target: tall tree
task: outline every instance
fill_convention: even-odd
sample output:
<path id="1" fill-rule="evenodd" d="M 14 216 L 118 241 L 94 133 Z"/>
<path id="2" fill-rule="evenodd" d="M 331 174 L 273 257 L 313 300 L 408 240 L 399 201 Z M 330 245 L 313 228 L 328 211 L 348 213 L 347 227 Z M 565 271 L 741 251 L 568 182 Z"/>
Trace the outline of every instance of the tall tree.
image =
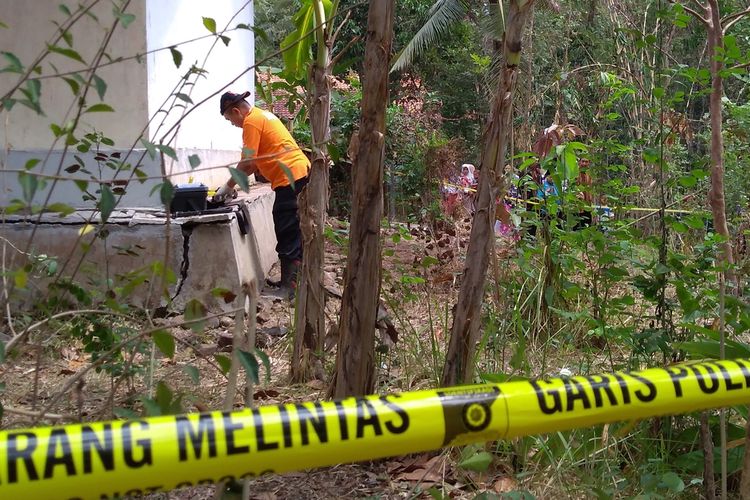
<path id="1" fill-rule="evenodd" d="M 484 133 L 479 188 L 466 259 L 467 266 L 464 272 L 457 306 L 454 315 L 450 341 L 442 378 L 443 385 L 453 385 L 470 380 L 473 372 L 473 360 L 481 324 L 481 308 L 485 293 L 485 284 L 490 255 L 494 241 L 495 200 L 503 193 L 503 170 L 507 148 L 511 132 L 511 120 L 514 92 L 521 55 L 523 31 L 535 0 L 510 0 L 506 14 L 505 30 L 502 41 L 503 63 L 489 118 Z"/>
<path id="2" fill-rule="evenodd" d="M 303 238 L 303 259 L 298 284 L 295 338 L 291 364 L 291 377 L 293 382 L 301 382 L 314 377 L 323 378 L 324 374 L 318 354 L 323 352 L 323 341 L 325 325 L 325 298 L 323 285 L 324 249 L 324 232 L 327 209 L 329 181 L 329 171 L 326 145 L 330 138 L 331 66 L 330 49 L 332 33 L 330 19 L 334 11 L 329 3 L 327 10 L 323 0 L 313 0 L 309 5 L 312 12 L 316 45 L 316 57 L 311 67 L 309 84 L 312 89 L 308 92 L 312 138 L 312 161 L 309 184 L 300 198 L 300 225 Z"/>
<path id="3" fill-rule="evenodd" d="M 374 389 L 374 328 L 379 301 L 381 261 L 380 226 L 383 213 L 383 160 L 385 140 L 385 113 L 388 96 L 388 67 L 393 34 L 394 0 L 370 1 L 369 6 L 365 54 L 358 155 L 353 166 L 351 219 L 348 256 L 341 310 L 336 368 L 330 393 L 337 398 L 371 393 Z"/>
<path id="4" fill-rule="evenodd" d="M 707 34 L 708 55 L 710 59 L 711 91 L 709 98 L 711 187 L 708 196 L 713 218 L 714 230 L 723 237 L 719 259 L 719 265 L 724 269 L 720 285 L 721 300 L 723 301 L 724 285 L 726 279 L 733 283 L 737 292 L 740 287 L 733 269 L 734 259 L 728 227 L 726 213 L 724 174 L 723 109 L 723 79 L 726 68 L 725 36 L 728 30 L 741 19 L 750 15 L 750 7 L 722 17 L 718 0 L 706 0 L 705 3 L 698 0 L 693 0 L 687 5 L 682 5 L 683 9 L 689 13 L 705 27 Z M 724 412 L 720 414 L 721 450 L 721 486 L 722 498 L 726 498 L 727 484 L 726 431 Z M 750 499 L 750 446 L 746 446 L 741 482 L 741 497 Z M 724 318 L 720 316 L 721 357 L 724 358 Z M 746 438 L 750 440 L 750 420 L 747 421 Z M 674 0 L 670 3 L 679 3 Z"/>

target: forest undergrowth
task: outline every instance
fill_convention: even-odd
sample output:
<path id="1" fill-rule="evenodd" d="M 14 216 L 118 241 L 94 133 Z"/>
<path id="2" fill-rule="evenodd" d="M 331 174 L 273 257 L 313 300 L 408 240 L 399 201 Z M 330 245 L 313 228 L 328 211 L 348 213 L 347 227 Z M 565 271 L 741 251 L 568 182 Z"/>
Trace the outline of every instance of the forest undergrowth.
<path id="1" fill-rule="evenodd" d="M 303 490 L 307 498 L 330 498 L 348 490 L 347 496 L 375 498 L 553 498 L 608 497 L 640 494 L 673 495 L 690 492 L 699 497 L 702 462 L 695 416 L 681 416 L 615 424 L 429 453 L 257 479 L 251 484 L 252 498 L 289 498 Z M 622 272 L 638 278 L 602 284 L 601 261 L 593 253 L 558 247 L 540 251 L 538 241 L 527 236 L 519 241 L 497 237 L 493 267 L 486 297 L 482 343 L 477 360 L 477 382 L 498 382 L 533 377 L 587 375 L 673 362 L 687 351 L 664 353 L 665 340 L 651 329 L 657 316 L 655 302 L 635 293 L 633 283 L 648 276 L 622 261 Z M 156 326 L 167 329 L 176 342 L 172 351 L 151 343 L 136 344 L 102 370 L 91 370 L 76 382 L 69 396 L 47 405 L 92 359 L 85 342 L 73 337 L 70 324 L 56 324 L 56 331 L 40 332 L 33 343 L 37 348 L 6 362 L 4 377 L 15 382 L 6 386 L 4 426 L 12 427 L 199 411 L 221 407 L 226 396 L 226 364 L 231 356 L 234 320 L 227 316 L 208 319 L 204 330 L 194 331 L 182 314 L 156 319 Z M 459 288 L 470 224 L 468 217 L 425 224 L 384 224 L 382 233 L 384 257 L 382 295 L 390 331 L 377 336 L 377 380 L 379 393 L 406 391 L 438 386 L 450 327 L 451 310 Z M 256 347 L 268 357 L 267 373 L 261 368 L 252 391 L 255 405 L 264 405 L 325 399 L 328 380 L 289 385 L 289 367 L 294 309 L 288 302 L 262 295 L 258 302 Z M 325 276 L 328 289 L 341 288 L 347 224 L 331 218 L 327 231 Z M 326 359 L 333 360 L 339 301 L 330 298 L 327 307 Z M 730 419 L 730 463 L 734 478 L 741 463 L 742 428 Z M 211 498 L 215 489 L 206 487 L 172 492 L 153 498 Z M 679 284 L 666 292 L 672 306 L 686 300 Z M 582 238 L 595 242 L 594 233 L 611 239 L 611 231 L 592 226 Z M 546 267 L 553 261 L 545 257 L 546 252 L 559 252 L 554 261 L 566 267 Z M 643 258 L 648 250 L 632 248 L 623 254 Z M 233 408 L 243 408 L 244 401 L 237 396 Z M 247 379 L 241 377 L 238 396 Z"/>

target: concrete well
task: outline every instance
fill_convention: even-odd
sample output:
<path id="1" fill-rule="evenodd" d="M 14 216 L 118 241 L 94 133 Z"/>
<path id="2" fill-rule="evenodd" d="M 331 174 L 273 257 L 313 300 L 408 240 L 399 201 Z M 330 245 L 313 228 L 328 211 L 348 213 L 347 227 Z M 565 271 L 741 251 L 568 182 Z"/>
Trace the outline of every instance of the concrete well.
<path id="1" fill-rule="evenodd" d="M 8 216 L 0 227 L 0 236 L 18 250 L 6 249 L 6 254 L 19 257 L 22 250 L 38 256 L 43 254 L 58 261 L 57 272 L 87 287 L 103 291 L 120 286 L 137 273 L 143 273 L 149 278 L 135 289 L 126 301 L 140 307 L 146 304 L 168 306 L 170 310 L 181 311 L 191 299 L 198 299 L 212 312 L 226 311 L 238 307 L 237 301 L 226 303 L 222 297 L 213 296 L 212 290 L 222 287 L 239 296 L 243 284 L 254 284 L 261 289 L 266 275 L 277 259 L 275 248 L 276 243 L 271 212 L 275 194 L 267 185 L 251 187 L 250 193 L 241 193 L 237 203 L 246 206 L 249 217 L 249 231 L 243 236 L 236 212 L 189 216 L 171 219 L 168 224 L 165 212 L 155 209 L 118 209 L 110 217 L 103 234 L 96 236 L 96 231 L 85 233 L 83 229 L 89 221 L 95 225 L 99 223 L 99 214 L 91 210 L 80 210 L 66 217 L 60 217 L 55 214 L 44 214 L 38 224 L 34 216 Z M 163 263 L 173 274 L 177 281 L 169 286 L 168 297 L 158 297 L 158 286 L 151 270 L 154 263 Z M 29 290 L 30 300 L 44 293 L 49 280 L 30 280 L 39 289 Z"/>

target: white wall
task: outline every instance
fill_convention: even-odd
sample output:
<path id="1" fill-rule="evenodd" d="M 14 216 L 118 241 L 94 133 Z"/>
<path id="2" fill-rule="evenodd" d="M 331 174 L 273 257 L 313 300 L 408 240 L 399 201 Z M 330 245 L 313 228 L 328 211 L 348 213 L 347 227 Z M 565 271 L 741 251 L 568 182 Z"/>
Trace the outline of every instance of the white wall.
<path id="1" fill-rule="evenodd" d="M 104 100 L 116 110 L 116 121 L 112 113 L 91 113 L 82 115 L 78 136 L 95 129 L 114 140 L 118 148 L 129 148 L 137 137 L 137 133 L 147 122 L 147 108 L 146 91 L 147 77 L 145 61 L 141 63 L 133 59 L 101 68 L 97 73 L 108 85 Z M 40 102 L 46 116 L 40 116 L 25 106 L 17 105 L 8 113 L 0 113 L 0 139 L 3 149 L 30 150 L 45 150 L 52 145 L 54 138 L 50 128 L 51 123 L 62 123 L 73 118 L 70 112 L 77 99 L 63 79 L 42 79 Z M 14 53 L 26 67 L 44 50 L 46 42 L 52 39 L 58 29 L 52 22 L 62 23 L 66 17 L 58 8 L 59 0 L 0 0 L 0 19 L 10 27 L 0 29 L 0 50 Z M 111 2 L 100 2 L 92 11 L 98 18 L 98 22 L 85 15 L 72 27 L 73 47 L 87 63 L 91 63 L 114 19 Z M 118 25 L 107 48 L 108 55 L 114 59 L 131 57 L 146 50 L 145 4 L 141 1 L 132 2 L 128 11 L 137 17 L 126 29 Z M 85 65 L 59 54 L 50 54 L 41 62 L 42 76 L 50 75 L 60 72 L 86 69 Z M 13 73 L 0 73 L 0 95 L 4 95 L 18 80 L 20 75 Z M 87 104 L 100 102 L 96 92 L 92 88 L 87 95 Z M 1 57 L 0 67 L 6 67 L 7 60 Z M 59 42 L 60 47 L 69 48 L 64 42 Z"/>
<path id="2" fill-rule="evenodd" d="M 164 113 L 157 112 L 192 64 L 202 65 L 216 37 L 210 36 L 202 40 L 178 46 L 184 57 L 181 67 L 176 69 L 169 50 L 114 64 L 97 72 L 109 85 L 104 100 L 117 112 L 83 114 L 76 137 L 96 129 L 115 141 L 113 149 L 126 152 L 135 144 L 143 130 L 156 143 L 175 122 L 183 110 L 174 108 L 160 128 Z M 126 29 L 118 25 L 108 47 L 109 58 L 127 58 L 210 34 L 203 25 L 202 16 L 215 18 L 218 31 L 242 23 L 253 25 L 253 3 L 247 0 L 135 0 L 127 10 L 136 17 Z M 12 199 L 21 197 L 16 172 L 2 172 L 21 169 L 31 157 L 43 160 L 33 171 L 55 175 L 58 169 L 73 164 L 72 151 L 62 157 L 63 144 L 58 142 L 50 153 L 54 139 L 49 124 L 68 121 L 75 99 L 67 84 L 59 79 L 47 79 L 42 82 L 41 101 L 45 117 L 19 105 L 9 111 L 0 112 L 0 206 L 7 206 Z M 189 171 L 188 154 L 199 154 L 202 168 L 238 161 L 241 148 L 241 132 L 219 116 L 219 95 L 193 110 L 183 122 L 173 144 L 180 159 L 176 165 L 167 165 L 168 170 Z M 57 30 L 52 21 L 61 22 L 66 18 L 58 7 L 60 0 L 0 0 L 0 18 L 9 28 L 0 28 L 0 50 L 12 52 L 27 65 L 41 52 Z M 228 84 L 254 62 L 254 38 L 251 30 L 237 30 L 226 34 L 231 38 L 228 48 L 219 40 L 205 65 L 206 77 L 199 78 L 191 91 L 183 89 L 197 103 Z M 93 10 L 99 22 L 84 16 L 72 30 L 73 46 L 87 62 L 91 61 L 113 20 L 112 3 L 104 1 Z M 143 184 L 131 183 L 121 206 L 160 206 L 158 194 L 150 196 L 154 180 Z M 81 193 L 72 182 L 60 182 L 55 186 L 50 202 L 61 202 L 83 207 L 92 204 L 81 199 Z M 225 168 L 214 171 L 191 173 L 173 178 L 173 182 L 186 182 L 190 176 L 215 188 L 229 176 Z M 83 70 L 85 66 L 58 54 L 50 54 L 42 64 L 44 76 L 53 73 L 52 63 L 60 71 Z M 254 90 L 254 74 L 252 70 L 227 88 L 233 91 Z M 5 94 L 20 77 L 16 73 L 0 73 L 0 95 Z M 146 157 L 140 167 L 150 176 L 160 176 L 160 162 Z M 92 155 L 78 154 L 92 171 L 97 171 Z M 33 203 L 42 203 L 51 185 L 39 190 Z M 93 89 L 87 98 L 88 105 L 100 102 Z M 6 65 L 5 58 L 0 57 L 0 69 Z M 102 178 L 112 178 L 104 171 Z"/>
<path id="3" fill-rule="evenodd" d="M 185 44 L 180 43 L 210 33 L 203 25 L 203 17 L 214 18 L 219 32 L 226 28 L 234 28 L 240 23 L 253 25 L 253 2 L 246 0 L 147 0 L 147 46 L 149 51 L 176 45 L 183 57 L 182 65 L 176 69 L 170 50 L 154 52 L 148 56 L 148 112 L 152 117 L 161 109 L 171 109 L 162 127 L 155 124 L 149 129 L 153 141 L 162 140 L 165 134 L 181 116 L 183 110 L 164 106 L 165 99 L 169 103 L 186 104 L 181 100 L 168 99 L 193 64 L 207 71 L 204 77 L 191 77 L 194 86 L 184 87 L 180 92 L 188 94 L 195 105 L 187 105 L 190 112 L 181 123 L 175 141 L 170 144 L 178 151 L 180 159 L 177 164 L 167 166 L 175 171 L 191 171 L 186 159 L 189 154 L 198 154 L 202 161 L 200 169 L 238 161 L 242 145 L 241 131 L 231 126 L 219 113 L 219 97 L 225 90 L 254 92 L 254 70 L 248 71 L 235 82 L 229 83 L 254 64 L 254 36 L 251 30 L 234 30 L 225 34 L 231 39 L 228 46 L 213 36 Z M 192 173 L 194 179 L 215 187 L 229 176 L 225 168 L 216 171 Z M 175 181 L 186 181 L 188 176 L 174 178 Z M 164 114 L 158 113 L 159 123 Z M 208 102 L 200 104 L 206 97 Z"/>

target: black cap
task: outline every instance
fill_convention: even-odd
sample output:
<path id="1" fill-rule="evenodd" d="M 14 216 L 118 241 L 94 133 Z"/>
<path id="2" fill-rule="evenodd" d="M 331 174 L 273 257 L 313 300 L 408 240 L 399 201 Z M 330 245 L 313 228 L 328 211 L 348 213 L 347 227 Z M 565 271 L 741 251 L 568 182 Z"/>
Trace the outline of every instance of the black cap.
<path id="1" fill-rule="evenodd" d="M 250 94 L 250 92 L 245 92 L 241 94 L 237 94 L 232 92 L 226 92 L 221 96 L 220 103 L 220 112 L 222 116 L 230 107 L 247 98 Z"/>

